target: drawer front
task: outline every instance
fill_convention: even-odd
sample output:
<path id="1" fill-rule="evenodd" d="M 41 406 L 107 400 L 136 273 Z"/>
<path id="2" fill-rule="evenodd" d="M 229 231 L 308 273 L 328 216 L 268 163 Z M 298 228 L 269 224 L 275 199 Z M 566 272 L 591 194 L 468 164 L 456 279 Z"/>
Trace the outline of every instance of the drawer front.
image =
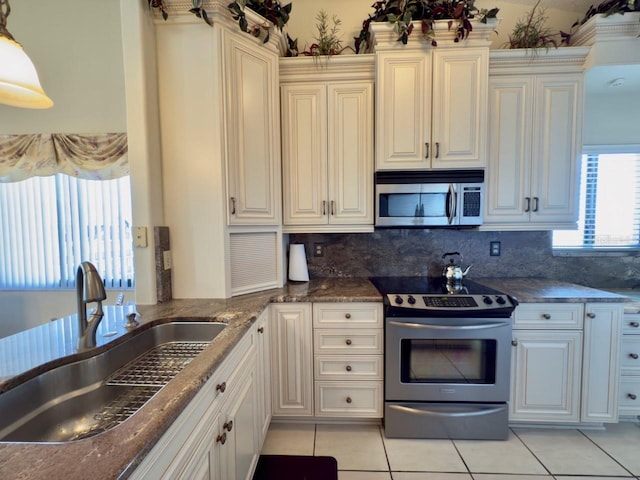
<path id="1" fill-rule="evenodd" d="M 314 327 L 319 328 L 383 328 L 383 312 L 381 303 L 313 303 L 313 319 Z"/>
<path id="2" fill-rule="evenodd" d="M 583 325 L 584 308 L 584 304 L 580 303 L 524 303 L 517 307 L 514 313 L 513 329 L 582 329 Z"/>
<path id="3" fill-rule="evenodd" d="M 352 417 L 383 418 L 383 382 L 315 382 L 316 416 L 321 417 Z"/>
<path id="4" fill-rule="evenodd" d="M 383 354 L 383 334 L 381 329 L 339 330 L 341 329 L 314 329 L 314 346 L 315 354 Z"/>
<path id="5" fill-rule="evenodd" d="M 315 380 L 383 380 L 383 355 L 348 355 L 344 356 L 322 355 L 315 356 Z"/>
<path id="6" fill-rule="evenodd" d="M 621 348 L 621 373 L 624 375 L 640 375 L 640 335 L 624 335 Z"/>
<path id="7" fill-rule="evenodd" d="M 620 384 L 620 389 L 619 412 L 622 415 L 640 415 L 640 377 L 628 377 L 622 376 Z"/>
<path id="8" fill-rule="evenodd" d="M 640 335 L 640 314 L 625 314 L 623 317 L 623 333 L 625 334 Z"/>

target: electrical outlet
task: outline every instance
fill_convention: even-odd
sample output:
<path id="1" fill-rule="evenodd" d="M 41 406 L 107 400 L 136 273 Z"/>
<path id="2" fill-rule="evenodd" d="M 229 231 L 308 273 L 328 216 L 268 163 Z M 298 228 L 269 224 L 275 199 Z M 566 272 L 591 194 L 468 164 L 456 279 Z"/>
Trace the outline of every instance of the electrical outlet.
<path id="1" fill-rule="evenodd" d="M 490 244 L 490 256 L 500 256 L 501 254 L 501 242 L 499 241 L 491 241 Z"/>
<path id="2" fill-rule="evenodd" d="M 325 252 L 325 244 L 323 243 L 315 243 L 314 246 L 314 256 L 317 257 L 323 257 Z"/>
<path id="3" fill-rule="evenodd" d="M 163 251 L 163 268 L 164 270 L 168 270 L 172 268 L 172 257 L 170 249 L 165 251 Z"/>

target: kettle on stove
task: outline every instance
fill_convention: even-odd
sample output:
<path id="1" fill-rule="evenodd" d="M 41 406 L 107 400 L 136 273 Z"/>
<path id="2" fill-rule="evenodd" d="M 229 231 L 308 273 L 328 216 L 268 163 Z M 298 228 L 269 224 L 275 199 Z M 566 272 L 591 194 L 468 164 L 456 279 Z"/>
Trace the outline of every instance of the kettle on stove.
<path id="1" fill-rule="evenodd" d="M 443 272 L 443 276 L 448 283 L 458 283 L 462 281 L 463 277 L 467 275 L 468 272 L 472 265 L 467 266 L 467 267 L 464 271 L 461 266 L 454 264 L 454 256 L 458 255 L 461 263 L 462 259 L 462 255 L 458 252 L 448 252 L 443 255 L 442 258 L 444 261 L 446 257 L 451 257 L 449 260 L 449 264 L 445 264 Z"/>

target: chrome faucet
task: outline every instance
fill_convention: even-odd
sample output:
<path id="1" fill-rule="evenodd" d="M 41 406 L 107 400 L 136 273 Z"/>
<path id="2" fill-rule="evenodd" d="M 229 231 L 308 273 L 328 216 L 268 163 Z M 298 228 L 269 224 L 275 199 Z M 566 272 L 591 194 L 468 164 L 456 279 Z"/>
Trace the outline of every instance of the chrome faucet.
<path id="1" fill-rule="evenodd" d="M 101 278 L 94 266 L 89 262 L 82 262 L 77 270 L 76 277 L 76 284 L 77 314 L 79 330 L 79 334 L 77 347 L 79 351 L 83 351 L 92 348 L 96 347 L 96 333 L 98 325 L 103 318 L 102 301 L 106 299 L 106 295 L 103 283 Z M 87 303 L 97 302 L 97 307 L 91 314 L 87 321 Z"/>

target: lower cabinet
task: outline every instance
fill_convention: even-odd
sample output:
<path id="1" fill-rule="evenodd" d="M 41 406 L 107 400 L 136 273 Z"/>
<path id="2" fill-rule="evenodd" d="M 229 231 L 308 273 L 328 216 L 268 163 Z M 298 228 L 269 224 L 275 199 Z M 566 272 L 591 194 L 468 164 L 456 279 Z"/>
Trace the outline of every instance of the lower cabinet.
<path id="1" fill-rule="evenodd" d="M 618 421 L 618 388 L 620 337 L 622 305 L 613 303 L 537 303 L 533 304 L 521 304 L 514 313 L 511 375 L 510 422 L 569 423 L 612 423 Z"/>
<path id="2" fill-rule="evenodd" d="M 263 402 L 264 381 L 260 379 L 261 371 L 256 356 L 260 353 L 258 327 L 254 325 L 225 360 L 133 473 L 131 479 L 175 479 L 250 480 L 257 464 L 263 438 L 259 438 L 263 427 L 259 405 Z"/>
<path id="3" fill-rule="evenodd" d="M 383 414 L 383 319 L 381 303 L 289 303 L 272 305 L 272 340 L 273 415 L 283 417 L 308 416 L 313 417 L 381 418 Z"/>
<path id="4" fill-rule="evenodd" d="M 640 415 L 640 314 L 624 314 L 623 327 L 623 338 L 620 358 L 621 362 L 621 368 L 619 405 L 620 415 L 629 416 L 635 416 Z"/>

